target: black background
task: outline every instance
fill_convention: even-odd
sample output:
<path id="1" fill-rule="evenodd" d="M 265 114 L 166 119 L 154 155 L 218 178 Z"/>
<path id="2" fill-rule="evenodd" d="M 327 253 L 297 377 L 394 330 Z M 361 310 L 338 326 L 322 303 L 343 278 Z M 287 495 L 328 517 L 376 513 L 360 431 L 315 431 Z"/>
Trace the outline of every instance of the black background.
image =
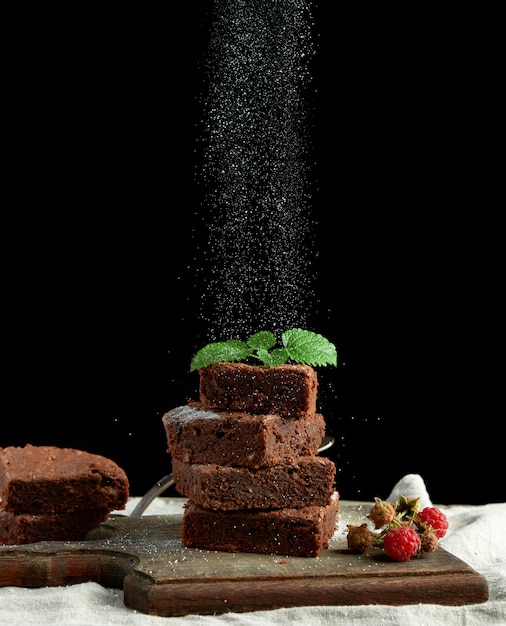
<path id="1" fill-rule="evenodd" d="M 496 431 L 500 411 L 493 400 L 500 380 L 492 360 L 500 351 L 497 333 L 501 285 L 498 279 L 499 238 L 493 189 L 499 169 L 491 155 L 497 100 L 489 66 L 476 59 L 478 45 L 468 30 L 460 30 L 451 17 L 346 11 L 322 2 L 314 5 L 315 37 L 313 123 L 318 305 L 314 328 L 337 345 L 340 367 L 319 369 L 319 403 L 336 445 L 326 453 L 338 465 L 337 486 L 343 499 L 386 497 L 396 481 L 409 472 L 421 474 L 435 503 L 481 503 L 505 499 L 497 480 L 499 440 Z M 190 358 L 206 341 L 198 320 L 192 268 L 192 219 L 200 197 L 195 185 L 196 151 L 203 82 L 202 60 L 209 33 L 211 2 L 175 3 L 166 11 L 65 16 L 62 25 L 39 28 L 36 17 L 17 29 L 8 94 L 10 211 L 3 218 L 4 401 L 0 445 L 48 444 L 79 448 L 111 457 L 129 473 L 132 495 L 141 495 L 171 469 L 160 417 L 196 394 L 199 375 L 189 373 Z"/>

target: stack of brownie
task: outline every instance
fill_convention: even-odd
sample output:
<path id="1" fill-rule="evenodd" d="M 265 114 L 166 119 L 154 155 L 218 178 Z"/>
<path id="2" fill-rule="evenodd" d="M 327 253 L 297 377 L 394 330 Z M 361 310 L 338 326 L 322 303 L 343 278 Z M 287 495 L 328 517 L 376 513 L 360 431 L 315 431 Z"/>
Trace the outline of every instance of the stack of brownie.
<path id="1" fill-rule="evenodd" d="M 340 500 L 334 484 L 336 469 L 334 463 L 327 458 L 318 456 L 318 448 L 325 433 L 324 417 L 316 411 L 317 377 L 315 370 L 307 365 L 285 365 L 269 368 L 238 363 L 217 363 L 200 369 L 199 401 L 191 401 L 166 413 L 162 419 L 172 460 L 172 470 L 177 491 L 187 497 L 182 524 L 182 542 L 187 547 L 234 552 L 249 552 L 292 556 L 315 557 L 326 547 L 336 528 Z"/>
<path id="2" fill-rule="evenodd" d="M 107 519 L 111 511 L 125 508 L 129 494 L 129 483 L 126 473 L 114 461 L 102 456 L 75 449 L 50 446 L 35 446 L 28 444 L 23 447 L 0 448 L 0 544 L 11 545 L 47 541 L 83 540 L 87 534 Z"/>

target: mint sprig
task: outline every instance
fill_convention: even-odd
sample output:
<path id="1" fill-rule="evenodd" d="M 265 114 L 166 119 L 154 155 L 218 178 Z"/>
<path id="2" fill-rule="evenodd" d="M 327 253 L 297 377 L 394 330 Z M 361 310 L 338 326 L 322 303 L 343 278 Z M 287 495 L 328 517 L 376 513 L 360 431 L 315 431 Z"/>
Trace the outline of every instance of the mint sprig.
<path id="1" fill-rule="evenodd" d="M 282 347 L 276 347 L 277 341 L 274 333 L 267 331 L 261 331 L 251 335 L 247 341 L 233 340 L 209 343 L 195 354 L 190 365 L 190 373 L 217 362 L 238 362 L 245 361 L 250 358 L 257 360 L 267 367 L 273 367 L 287 363 L 288 361 L 315 366 L 337 365 L 337 350 L 335 346 L 321 335 L 310 331 L 295 328 L 283 332 L 281 337 Z"/>

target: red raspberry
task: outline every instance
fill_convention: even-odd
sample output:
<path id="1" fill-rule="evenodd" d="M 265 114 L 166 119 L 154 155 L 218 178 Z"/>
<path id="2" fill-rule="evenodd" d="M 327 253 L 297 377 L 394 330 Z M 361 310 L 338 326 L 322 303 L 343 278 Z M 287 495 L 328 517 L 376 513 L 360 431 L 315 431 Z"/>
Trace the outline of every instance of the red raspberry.
<path id="1" fill-rule="evenodd" d="M 404 526 L 395 528 L 387 532 L 383 540 L 384 548 L 389 557 L 397 561 L 407 561 L 413 556 L 417 554 L 420 544 L 420 537 L 412 527 Z"/>
<path id="2" fill-rule="evenodd" d="M 425 528 L 432 528 L 439 539 L 443 538 L 445 535 L 449 525 L 446 515 L 440 510 L 434 507 L 426 507 L 418 513 L 418 522 Z"/>

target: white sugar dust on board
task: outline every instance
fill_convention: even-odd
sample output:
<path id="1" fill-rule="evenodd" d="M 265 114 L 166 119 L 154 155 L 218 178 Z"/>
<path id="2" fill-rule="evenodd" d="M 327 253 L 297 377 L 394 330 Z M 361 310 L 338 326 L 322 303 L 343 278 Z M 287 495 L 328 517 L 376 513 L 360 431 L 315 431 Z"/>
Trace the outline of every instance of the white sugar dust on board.
<path id="1" fill-rule="evenodd" d="M 232 2 L 216 0 L 212 14 L 208 52 L 205 61 L 206 83 L 203 105 L 202 135 L 199 148 L 202 162 L 198 180 L 202 187 L 201 241 L 199 245 L 201 281 L 200 317 L 205 322 L 209 340 L 243 338 L 261 329 L 282 330 L 293 327 L 306 327 L 315 298 L 313 291 L 313 223 L 311 213 L 309 115 L 308 96 L 311 83 L 310 65 L 313 54 L 311 2 L 301 0 L 239 0 Z"/>

